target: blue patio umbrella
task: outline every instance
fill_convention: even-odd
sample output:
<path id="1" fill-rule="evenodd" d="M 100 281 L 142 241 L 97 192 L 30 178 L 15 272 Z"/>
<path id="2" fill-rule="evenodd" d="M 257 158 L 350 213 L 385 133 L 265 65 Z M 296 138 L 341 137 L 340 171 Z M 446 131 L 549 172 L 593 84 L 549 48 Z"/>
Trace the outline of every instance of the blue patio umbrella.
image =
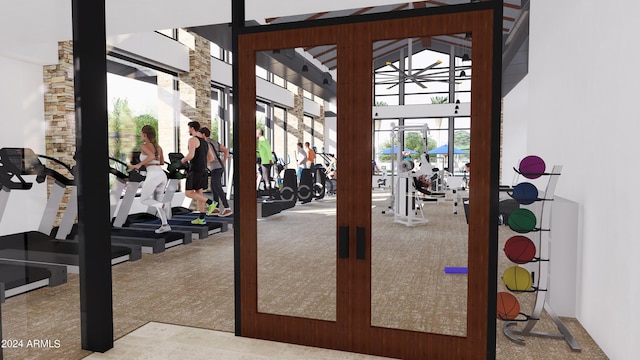
<path id="1" fill-rule="evenodd" d="M 448 148 L 448 144 L 445 144 L 429 151 L 428 150 L 428 154 L 442 154 L 447 155 L 449 150 Z M 453 149 L 453 153 L 454 155 L 459 154 L 467 154 L 469 153 L 465 151 L 454 147 Z"/>
<path id="2" fill-rule="evenodd" d="M 391 148 L 388 148 L 378 153 L 378 154 L 383 155 L 387 155 L 396 154 L 398 150 L 398 146 L 396 145 Z M 408 152 L 413 155 L 418 153 L 408 148 L 404 148 L 404 152 Z"/>

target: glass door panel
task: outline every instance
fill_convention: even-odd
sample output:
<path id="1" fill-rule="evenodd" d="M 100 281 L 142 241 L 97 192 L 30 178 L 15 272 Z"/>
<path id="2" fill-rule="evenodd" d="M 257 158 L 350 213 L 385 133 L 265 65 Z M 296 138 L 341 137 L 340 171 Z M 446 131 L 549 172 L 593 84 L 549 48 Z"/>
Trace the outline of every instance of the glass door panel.
<path id="1" fill-rule="evenodd" d="M 256 115 L 256 129 L 262 129 L 272 151 L 269 167 L 269 181 L 262 171 L 264 161 L 257 165 L 257 204 L 258 208 L 257 231 L 257 276 L 258 312 L 330 321 L 336 321 L 336 208 L 337 192 L 327 192 L 326 183 L 332 184 L 331 178 L 327 178 L 331 159 L 324 153 L 319 153 L 313 167 L 306 160 L 309 150 L 303 146 L 305 142 L 312 142 L 308 136 L 311 132 L 310 117 L 304 116 L 304 103 L 302 87 L 306 81 L 299 82 L 295 77 L 306 76 L 313 77 L 318 70 L 310 65 L 305 65 L 308 73 L 294 74 L 294 70 L 301 71 L 295 65 L 303 58 L 294 48 L 256 52 L 256 61 L 259 66 L 290 82 L 289 89 L 293 89 L 293 107 L 285 115 L 282 109 L 272 118 L 259 109 Z M 257 77 L 257 97 L 265 96 L 260 91 L 273 91 L 282 89 Z"/>
<path id="2" fill-rule="evenodd" d="M 373 168 L 372 210 L 371 321 L 372 326 L 459 336 L 467 336 L 467 304 L 468 228 L 462 204 L 463 192 L 449 167 L 449 158 L 460 156 L 458 149 L 449 150 L 450 128 L 449 123 L 453 116 L 468 116 L 470 96 L 465 96 L 466 103 L 456 103 L 457 88 L 470 74 L 470 60 L 460 78 L 461 55 L 471 44 L 462 33 L 448 36 L 434 36 L 428 41 L 418 38 L 379 41 L 373 43 L 374 97 L 376 104 L 383 104 L 385 100 L 398 105 L 378 111 L 394 119 L 390 122 L 380 119 L 372 154 L 375 164 Z M 460 41 L 460 46 L 445 46 L 446 52 L 438 51 L 438 44 L 444 44 L 452 41 Z M 400 49 L 391 53 L 385 49 Z M 382 173 L 381 168 L 390 170 Z"/>

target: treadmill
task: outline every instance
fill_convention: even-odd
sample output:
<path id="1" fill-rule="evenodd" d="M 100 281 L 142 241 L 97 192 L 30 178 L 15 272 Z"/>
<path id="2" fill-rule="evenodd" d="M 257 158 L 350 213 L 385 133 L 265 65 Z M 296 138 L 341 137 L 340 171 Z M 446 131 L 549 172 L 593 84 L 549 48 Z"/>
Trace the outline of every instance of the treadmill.
<path id="1" fill-rule="evenodd" d="M 122 203 L 114 221 L 114 226 L 121 226 L 142 229 L 157 229 L 161 224 L 161 220 L 151 213 L 155 214 L 155 209 L 150 209 L 145 213 L 129 214 L 132 202 L 128 204 Z M 205 224 L 190 224 L 192 220 L 169 216 L 168 223 L 173 230 L 187 231 L 191 232 L 194 239 L 203 239 L 215 233 L 228 231 L 228 222 L 214 221 L 209 221 Z M 168 176 L 169 179 L 165 193 L 161 201 L 165 203 L 171 203 L 174 195 L 178 189 L 180 179 L 184 178 L 183 167 L 178 167 L 170 166 L 170 170 Z M 169 157 L 171 165 L 179 163 L 183 155 L 179 153 L 170 153 Z"/>
<path id="2" fill-rule="evenodd" d="M 46 286 L 55 286 L 67 282 L 67 272 L 65 266 L 53 265 L 25 264 L 18 262 L 7 260 L 0 260 L 0 302 L 4 302 L 5 298 L 13 296 Z M 28 183 L 18 174 L 12 174 L 6 171 L 6 166 L 0 166 L 0 184 L 1 188 L 0 197 L 0 218 L 2 217 L 8 201 L 9 194 L 11 190 L 28 190 L 32 187 L 32 183 Z M 11 180 L 14 176 L 20 181 L 15 181 Z"/>
<path id="3" fill-rule="evenodd" d="M 50 235 L 51 227 L 45 232 L 50 220 L 51 210 L 56 202 L 58 207 L 65 187 L 70 185 L 69 179 L 54 170 L 48 168 L 41 163 L 39 157 L 29 148 L 1 148 L 0 153 L 0 161 L 2 165 L 9 173 L 23 175 L 36 175 L 36 181 L 42 183 L 48 175 L 55 180 L 47 204 L 45 214 L 41 222 L 39 230 L 0 236 L 0 259 L 31 263 L 65 265 L 69 273 L 79 273 L 79 243 L 74 241 L 56 239 Z M 111 265 L 127 261 L 141 259 L 141 247 L 131 246 L 111 245 Z"/>
<path id="4" fill-rule="evenodd" d="M 111 215 L 113 226 L 111 232 L 111 236 L 114 241 L 133 244 L 141 244 L 143 253 L 159 253 L 169 248 L 182 244 L 188 244 L 192 242 L 192 235 L 190 231 L 180 231 L 172 228 L 172 231 L 159 234 L 155 233 L 154 229 L 147 229 L 115 226 L 121 222 L 115 220 L 121 216 L 115 216 L 121 213 L 116 211 L 118 208 L 118 203 L 121 211 L 130 208 L 140 184 L 144 180 L 144 176 L 136 172 L 132 172 L 127 174 L 119 170 L 114 166 L 110 166 L 109 171 L 115 178 L 115 182 L 112 189 L 111 195 L 113 204 Z M 109 159 L 126 167 L 126 164 L 114 158 Z"/>

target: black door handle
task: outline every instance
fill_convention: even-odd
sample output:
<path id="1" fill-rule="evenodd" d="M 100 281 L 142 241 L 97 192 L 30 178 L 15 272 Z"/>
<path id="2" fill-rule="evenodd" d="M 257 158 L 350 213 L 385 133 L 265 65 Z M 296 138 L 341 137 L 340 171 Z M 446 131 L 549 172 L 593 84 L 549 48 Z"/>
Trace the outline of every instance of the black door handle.
<path id="1" fill-rule="evenodd" d="M 357 227 L 356 232 L 356 258 L 359 259 L 365 259 L 366 255 L 365 246 L 365 228 L 363 227 Z"/>
<path id="2" fill-rule="evenodd" d="M 349 227 L 347 226 L 340 226 L 339 228 L 338 241 L 339 242 L 338 247 L 338 252 L 339 258 L 349 258 Z"/>

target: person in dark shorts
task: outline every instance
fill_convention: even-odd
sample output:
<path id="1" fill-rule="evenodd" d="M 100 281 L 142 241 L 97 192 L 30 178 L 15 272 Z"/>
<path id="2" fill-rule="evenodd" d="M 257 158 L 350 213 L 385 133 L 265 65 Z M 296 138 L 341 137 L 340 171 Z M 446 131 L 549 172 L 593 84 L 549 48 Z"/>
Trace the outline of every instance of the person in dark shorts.
<path id="1" fill-rule="evenodd" d="M 213 210 L 213 214 L 223 217 L 229 216 L 233 214 L 222 186 L 222 177 L 224 173 L 224 164 L 227 163 L 229 155 L 229 149 L 210 137 L 211 133 L 207 127 L 200 127 L 202 128 L 198 131 L 204 135 L 204 139 L 209 145 L 214 155 L 214 161 L 207 164 L 211 173 L 210 180 L 210 187 L 214 203 L 218 203 L 217 209 Z M 219 156 L 221 152 L 223 156 Z"/>
<path id="2" fill-rule="evenodd" d="M 188 123 L 189 134 L 192 136 L 188 141 L 188 154 L 180 161 L 184 164 L 189 161 L 189 168 L 186 181 L 185 192 L 186 196 L 196 201 L 199 213 L 199 218 L 192 220 L 192 224 L 205 224 L 205 204 L 206 206 L 206 214 L 210 215 L 216 207 L 217 203 L 203 195 L 203 191 L 208 187 L 208 174 L 207 163 L 213 161 L 214 156 L 209 147 L 208 143 L 203 139 L 203 135 L 199 132 L 200 128 L 200 123 L 196 121 L 192 121 Z"/>

